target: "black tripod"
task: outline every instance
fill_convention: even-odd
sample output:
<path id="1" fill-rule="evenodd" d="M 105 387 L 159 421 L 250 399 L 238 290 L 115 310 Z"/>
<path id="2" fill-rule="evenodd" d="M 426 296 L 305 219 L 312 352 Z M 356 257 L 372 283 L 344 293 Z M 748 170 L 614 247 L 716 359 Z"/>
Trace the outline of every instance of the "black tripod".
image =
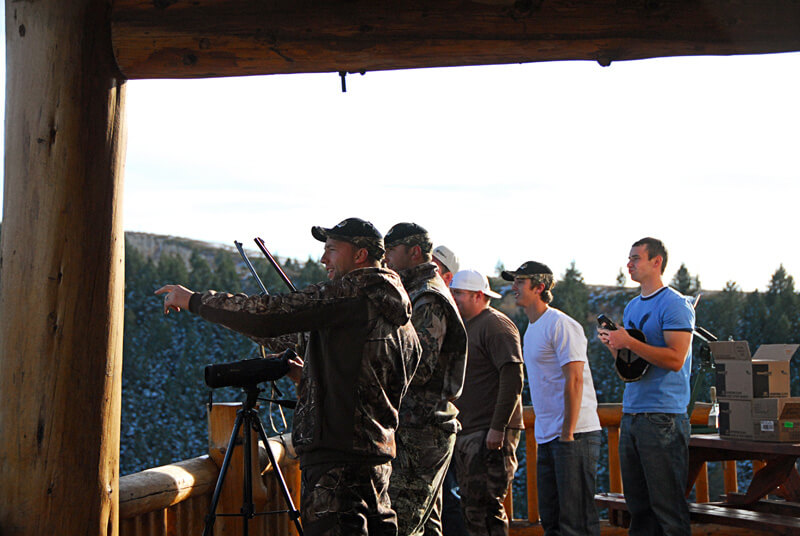
<path id="1" fill-rule="evenodd" d="M 217 515 L 216 511 L 225 477 L 230 464 L 232 454 L 238 434 L 243 424 L 245 428 L 244 439 L 244 471 L 243 504 L 239 514 L 220 514 L 218 516 L 243 517 L 243 535 L 248 536 L 248 521 L 257 515 L 288 513 L 290 518 L 294 523 L 299 535 L 304 536 L 299 520 L 300 512 L 295 508 L 283 476 L 271 450 L 265 431 L 255 407 L 261 390 L 255 385 L 243 386 L 246 395 L 246 399 L 237 415 L 221 468 L 207 516 L 203 536 L 212 536 L 213 528 Z M 259 513 L 254 513 L 251 450 L 251 429 L 255 430 L 265 445 L 268 458 L 271 464 L 281 492 L 288 509 Z"/>

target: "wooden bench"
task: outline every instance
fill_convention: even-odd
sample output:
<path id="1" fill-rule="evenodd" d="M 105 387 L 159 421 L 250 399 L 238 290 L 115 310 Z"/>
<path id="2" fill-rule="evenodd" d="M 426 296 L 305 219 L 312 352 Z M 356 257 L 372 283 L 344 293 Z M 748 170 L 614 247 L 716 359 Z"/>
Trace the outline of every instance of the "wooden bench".
<path id="1" fill-rule="evenodd" d="M 623 495 L 618 493 L 600 493 L 595 495 L 595 501 L 598 507 L 608 509 L 608 519 L 611 525 L 628 528 L 630 524 L 630 516 L 628 512 L 626 503 Z"/>
<path id="2" fill-rule="evenodd" d="M 726 506 L 716 503 L 689 503 L 689 508 L 691 520 L 696 523 L 708 523 L 722 525 L 729 525 L 759 531 L 767 531 L 772 534 L 800 536 L 800 517 L 780 513 L 764 512 Z M 628 527 L 630 523 L 630 518 L 623 495 L 615 493 L 602 493 L 595 495 L 596 504 L 601 508 L 608 508 L 608 517 L 610 522 L 615 525 Z M 769 508 L 773 510 L 780 510 L 780 504 L 776 501 L 766 501 Z M 792 506 L 787 506 L 787 513 Z"/>

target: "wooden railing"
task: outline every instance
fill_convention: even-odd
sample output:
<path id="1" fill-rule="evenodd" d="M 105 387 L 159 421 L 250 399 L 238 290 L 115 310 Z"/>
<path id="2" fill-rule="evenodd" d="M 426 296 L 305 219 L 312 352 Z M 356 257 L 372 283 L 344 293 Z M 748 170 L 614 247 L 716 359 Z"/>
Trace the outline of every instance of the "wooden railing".
<path id="1" fill-rule="evenodd" d="M 516 536 L 540 533 L 529 529 L 539 521 L 538 502 L 536 484 L 536 470 L 537 447 L 534 437 L 535 415 L 532 407 L 525 407 L 522 412 L 525 426 L 526 470 L 526 485 L 527 495 L 525 499 L 527 510 L 527 518 L 519 518 L 514 516 L 510 495 L 506 502 L 506 510 L 510 518 L 514 520 L 510 533 Z M 623 493 L 618 449 L 623 405 L 615 403 L 613 404 L 600 404 L 597 409 L 601 425 L 607 432 L 609 492 Z M 697 479 L 695 486 L 696 502 L 709 502 L 708 470 L 704 467 Z M 724 462 L 724 492 L 736 492 L 738 487 L 735 462 Z M 690 421 L 693 425 L 706 426 L 711 408 L 711 403 L 696 403 Z"/>
<path id="2" fill-rule="evenodd" d="M 120 536 L 165 536 L 202 533 L 211 498 L 239 404 L 216 404 L 209 415 L 209 455 L 120 477 Z M 524 409 L 527 482 L 526 491 L 527 519 L 514 517 L 511 493 L 506 502 L 507 513 L 513 520 L 511 534 L 518 536 L 540 533 L 536 481 L 536 443 L 534 438 L 535 414 L 530 406 Z M 254 500 L 257 512 L 286 509 L 279 493 L 262 444 L 257 447 L 254 437 L 252 456 L 254 471 Z M 601 425 L 608 433 L 609 491 L 622 493 L 622 486 L 618 449 L 620 424 L 622 415 L 621 404 L 601 404 L 598 409 Z M 236 449 L 223 488 L 218 513 L 238 513 L 242 503 L 243 459 L 241 449 Z M 289 458 L 280 441 L 270 439 L 269 443 L 285 477 L 295 505 L 299 505 L 300 475 L 298 462 Z M 249 522 L 252 534 L 267 534 L 279 536 L 293 536 L 296 532 L 286 513 L 258 517 Z M 214 534 L 235 535 L 241 534 L 242 519 L 238 517 L 217 517 Z M 724 492 L 737 491 L 736 464 L 730 461 L 724 468 Z M 709 502 L 707 471 L 702 470 L 695 488 L 696 502 Z M 697 404 L 691 418 L 693 424 L 706 425 L 710 404 Z"/>
<path id="3" fill-rule="evenodd" d="M 120 536 L 172 536 L 204 533 L 205 520 L 233 426 L 239 404 L 215 404 L 209 415 L 209 455 L 196 458 L 126 476 L 120 478 Z M 286 510 L 286 505 L 280 494 L 263 444 L 259 446 L 254 433 L 251 443 L 251 456 L 253 471 L 253 500 L 256 512 Z M 242 432 L 234 452 L 220 497 L 217 513 L 238 514 L 242 505 L 243 457 L 241 446 Z M 299 463 L 288 456 L 280 441 L 269 439 L 269 445 L 285 479 L 295 505 L 299 505 L 300 478 Z M 251 534 L 268 534 L 278 536 L 293 536 L 297 533 L 287 514 L 260 515 L 248 522 Z M 231 536 L 242 534 L 242 517 L 216 517 L 213 534 Z"/>

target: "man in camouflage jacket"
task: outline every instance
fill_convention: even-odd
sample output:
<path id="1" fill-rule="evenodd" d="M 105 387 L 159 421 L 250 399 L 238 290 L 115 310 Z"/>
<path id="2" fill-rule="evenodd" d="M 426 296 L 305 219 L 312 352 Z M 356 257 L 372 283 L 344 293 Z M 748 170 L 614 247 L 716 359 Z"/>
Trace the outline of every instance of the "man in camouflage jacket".
<path id="1" fill-rule="evenodd" d="M 389 491 L 393 506 L 398 514 L 399 536 L 426 535 L 441 535 L 442 484 L 451 459 L 459 426 L 457 419 L 458 410 L 452 402 L 460 395 L 464 380 L 467 344 L 466 332 L 452 297 L 431 258 L 431 244 L 426 229 L 414 223 L 401 223 L 394 226 L 385 237 L 388 267 L 398 271 L 413 303 L 412 321 L 422 347 L 422 358 L 400 409 L 400 426 L 397 433 L 398 453 L 394 461 Z"/>
<path id="2" fill-rule="evenodd" d="M 391 462 L 396 453 L 395 434 L 398 424 L 398 409 L 420 359 L 419 342 L 410 321 L 412 306 L 397 274 L 379 266 L 384 252 L 381 234 L 370 223 L 352 217 L 329 229 L 314 226 L 311 234 L 326 245 L 321 261 L 326 267 L 330 281 L 314 285 L 292 294 L 259 296 L 233 295 L 213 292 L 195 293 L 174 284 L 163 287 L 156 292 L 165 294 L 165 312 L 186 308 L 210 321 L 229 327 L 258 341 L 288 333 L 309 332 L 304 361 L 294 360 L 289 375 L 299 382 L 292 436 L 302 469 L 301 518 L 306 535 L 396 535 L 396 516 L 390 505 L 388 490 Z"/>

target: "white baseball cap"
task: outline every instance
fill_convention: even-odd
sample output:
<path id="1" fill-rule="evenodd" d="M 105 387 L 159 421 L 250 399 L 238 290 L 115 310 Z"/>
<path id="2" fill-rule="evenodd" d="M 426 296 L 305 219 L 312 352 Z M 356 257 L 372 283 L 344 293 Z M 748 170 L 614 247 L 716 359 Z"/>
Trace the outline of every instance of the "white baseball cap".
<path id="1" fill-rule="evenodd" d="M 472 291 L 479 291 L 488 296 L 494 298 L 501 298 L 501 295 L 491 290 L 487 277 L 475 270 L 461 270 L 455 274 L 449 288 Z"/>
<path id="2" fill-rule="evenodd" d="M 459 271 L 459 262 L 457 257 L 452 250 L 443 245 L 438 245 L 432 252 L 432 256 L 438 260 L 442 264 L 451 272 L 454 274 Z"/>

